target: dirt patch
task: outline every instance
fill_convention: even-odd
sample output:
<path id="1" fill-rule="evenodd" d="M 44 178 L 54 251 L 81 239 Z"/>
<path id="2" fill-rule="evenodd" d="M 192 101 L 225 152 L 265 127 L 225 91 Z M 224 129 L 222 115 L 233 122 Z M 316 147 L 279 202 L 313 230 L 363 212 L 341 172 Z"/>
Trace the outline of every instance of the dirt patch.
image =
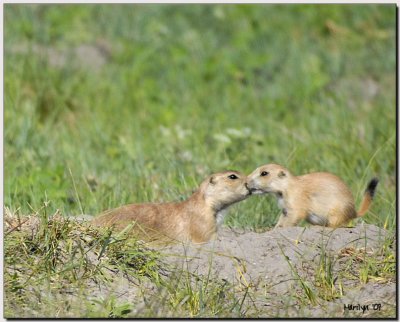
<path id="1" fill-rule="evenodd" d="M 247 292 L 243 305 L 247 317 L 359 317 L 363 318 L 380 317 L 394 317 L 396 308 L 396 286 L 394 278 L 381 278 L 381 272 L 368 272 L 366 281 L 361 283 L 360 270 L 363 265 L 367 265 L 367 258 L 373 258 L 378 264 L 383 262 L 382 248 L 389 247 L 389 253 L 395 254 L 394 243 L 394 235 L 376 226 L 364 224 L 353 228 L 330 229 L 318 227 L 301 227 L 285 228 L 259 233 L 244 230 L 222 229 L 215 240 L 203 245 L 182 244 L 164 247 L 160 251 L 171 278 L 175 278 L 174 272 L 188 271 L 196 276 L 207 277 L 214 280 L 229 283 L 239 299 Z M 121 277 L 118 281 L 118 289 L 108 288 L 106 292 L 115 292 L 121 300 L 134 301 L 135 305 L 134 316 L 147 316 L 149 309 L 146 298 L 151 298 L 152 294 L 161 291 L 148 283 L 136 287 Z M 326 291 L 327 285 L 321 288 L 321 269 L 330 269 L 333 278 L 330 293 Z M 306 290 L 301 281 L 315 294 L 315 299 L 307 297 Z M 160 311 L 157 316 L 163 316 L 166 312 Z M 94 295 L 102 294 L 98 290 Z M 383 267 L 377 265 L 378 270 Z"/>
<path id="2" fill-rule="evenodd" d="M 112 47 L 106 40 L 100 39 L 93 43 L 81 44 L 73 47 L 61 48 L 55 48 L 55 47 L 33 44 L 24 43 L 16 44 L 7 48 L 6 53 L 15 54 L 30 54 L 41 58 L 47 61 L 50 66 L 58 68 L 61 68 L 74 66 L 81 69 L 87 69 L 93 71 L 99 71 L 109 60 L 114 49 Z"/>
<path id="3" fill-rule="evenodd" d="M 366 257 L 373 256 L 379 258 L 382 248 L 392 236 L 386 231 L 373 225 L 363 225 L 352 228 L 329 229 L 317 227 L 297 227 L 273 230 L 262 234 L 248 231 L 239 232 L 228 229 L 221 230 L 216 240 L 202 246 L 184 245 L 177 245 L 164 248 L 162 253 L 169 254 L 166 261 L 199 275 L 211 274 L 215 278 L 226 280 L 237 287 L 250 288 L 256 292 L 251 302 L 262 316 L 306 316 L 321 317 L 332 316 L 336 317 L 355 316 L 372 316 L 382 310 L 395 308 L 396 299 L 396 281 L 379 278 L 381 272 L 367 272 L 366 284 L 360 283 L 359 268 L 367 262 Z M 305 294 L 307 288 L 320 295 L 326 291 L 320 292 L 321 276 L 326 279 L 328 269 L 332 270 L 329 274 L 333 277 L 330 291 L 337 290 L 329 296 L 324 296 L 327 300 L 316 299 L 314 303 Z M 311 304 L 304 306 L 299 304 L 302 300 Z"/>
<path id="4" fill-rule="evenodd" d="M 81 269 L 58 277 L 61 291 L 46 292 L 46 285 L 38 282 L 35 289 L 23 291 L 29 296 L 48 294 L 49 303 L 67 302 L 75 309 L 81 305 L 82 309 L 62 312 L 64 317 L 78 317 L 87 316 L 87 310 L 70 281 L 75 274 L 85 277 L 79 279 L 85 301 L 92 302 L 101 307 L 105 306 L 107 299 L 114 298 L 117 306 L 129 304 L 129 317 L 188 317 L 188 311 L 180 309 L 181 304 L 189 299 L 191 295 L 179 293 L 180 288 L 187 287 L 190 294 L 212 294 L 211 306 L 217 301 L 224 301 L 223 311 L 218 309 L 212 311 L 206 305 L 199 316 L 246 317 L 396 317 L 395 250 L 396 243 L 394 233 L 372 225 L 362 224 L 352 228 L 331 229 L 319 227 L 301 227 L 283 228 L 262 233 L 224 228 L 220 230 L 216 239 L 203 245 L 179 244 L 157 248 L 155 253 L 144 244 L 118 237 L 114 239 L 96 230 L 86 221 L 90 216 L 66 221 L 58 214 L 47 220 L 31 216 L 21 218 L 13 215 L 6 209 L 5 216 L 5 236 L 8 249 L 19 249 L 18 237 L 34 252 L 21 261 L 20 256 L 6 259 L 6 294 L 11 291 L 10 287 L 25 283 L 26 276 L 31 276 L 29 261 L 39 260 L 56 271 L 63 271 L 66 263 L 73 264 Z M 34 299 L 31 303 L 25 303 L 24 311 L 12 313 L 12 317 L 51 317 L 53 313 L 36 307 Z M 58 245 L 52 251 L 55 263 L 46 261 L 40 255 L 40 234 L 53 241 L 48 245 Z M 98 311 L 94 317 L 111 316 L 108 308 L 103 313 Z M 57 278 L 55 274 L 47 276 L 42 272 L 43 278 Z M 101 272 L 91 277 L 87 272 Z M 18 307 L 17 303 L 9 303 L 9 307 Z M 171 309 L 171 296 L 174 304 Z"/>

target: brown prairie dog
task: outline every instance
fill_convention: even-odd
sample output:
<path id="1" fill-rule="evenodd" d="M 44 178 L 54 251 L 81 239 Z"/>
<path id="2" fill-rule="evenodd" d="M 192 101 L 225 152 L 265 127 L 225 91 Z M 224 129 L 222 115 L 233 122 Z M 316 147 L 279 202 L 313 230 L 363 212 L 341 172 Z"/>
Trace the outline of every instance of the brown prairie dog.
<path id="1" fill-rule="evenodd" d="M 166 238 L 181 241 L 191 241 L 195 243 L 203 243 L 209 241 L 216 232 L 218 225 L 222 223 L 224 212 L 229 206 L 246 198 L 251 194 L 246 183 L 246 176 L 236 171 L 227 171 L 211 175 L 201 183 L 199 189 L 184 202 L 131 204 L 109 210 L 105 212 L 98 217 L 93 219 L 92 223 L 98 226 L 113 227 L 118 230 L 122 230 L 130 224 L 133 223 L 135 233 L 146 239 L 154 240 Z"/>
<path id="2" fill-rule="evenodd" d="M 372 201 L 376 187 L 379 180 L 375 178 L 370 181 L 365 192 L 361 205 L 360 210 L 356 211 L 353 195 L 345 183 L 338 177 L 330 173 L 324 172 L 319 172 L 307 174 L 300 176 L 294 176 L 285 168 L 276 164 L 267 164 L 256 169 L 253 173 L 248 176 L 248 186 L 253 194 L 273 193 L 277 198 L 279 207 L 282 209 L 282 213 L 275 227 L 288 227 L 297 225 L 301 220 L 305 220 L 312 224 L 331 227 L 337 227 L 342 226 L 349 222 L 350 220 L 363 215 L 367 212 Z"/>

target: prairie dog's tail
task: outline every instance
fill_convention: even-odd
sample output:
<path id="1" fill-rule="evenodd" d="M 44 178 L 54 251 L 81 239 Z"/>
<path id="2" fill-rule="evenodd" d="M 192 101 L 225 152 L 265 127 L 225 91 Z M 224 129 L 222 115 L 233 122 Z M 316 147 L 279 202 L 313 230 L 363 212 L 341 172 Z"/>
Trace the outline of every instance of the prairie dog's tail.
<path id="1" fill-rule="evenodd" d="M 377 178 L 373 178 L 369 183 L 365 191 L 363 200 L 362 200 L 360 208 L 357 213 L 357 216 L 360 217 L 364 215 L 366 213 L 370 206 L 372 202 L 377 185 L 379 181 Z"/>

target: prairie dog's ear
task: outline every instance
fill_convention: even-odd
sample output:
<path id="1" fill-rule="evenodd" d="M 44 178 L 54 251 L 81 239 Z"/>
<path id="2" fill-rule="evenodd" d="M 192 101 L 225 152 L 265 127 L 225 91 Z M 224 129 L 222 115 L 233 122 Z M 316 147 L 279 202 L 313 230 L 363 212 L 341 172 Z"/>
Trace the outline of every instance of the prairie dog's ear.
<path id="1" fill-rule="evenodd" d="M 281 178 L 282 178 L 286 176 L 286 173 L 282 170 L 278 173 L 278 177 Z"/>
<path id="2" fill-rule="evenodd" d="M 214 176 L 211 176 L 209 180 L 209 183 L 213 185 L 216 183 L 215 178 Z"/>

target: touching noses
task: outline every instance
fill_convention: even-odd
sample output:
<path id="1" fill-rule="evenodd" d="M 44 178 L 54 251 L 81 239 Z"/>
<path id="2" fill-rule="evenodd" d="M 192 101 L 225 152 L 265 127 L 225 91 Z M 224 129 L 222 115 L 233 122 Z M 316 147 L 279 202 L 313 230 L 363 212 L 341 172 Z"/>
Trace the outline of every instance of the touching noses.
<path id="1" fill-rule="evenodd" d="M 253 180 L 252 179 L 248 177 L 245 184 L 247 188 L 249 188 L 250 189 L 253 183 Z"/>

